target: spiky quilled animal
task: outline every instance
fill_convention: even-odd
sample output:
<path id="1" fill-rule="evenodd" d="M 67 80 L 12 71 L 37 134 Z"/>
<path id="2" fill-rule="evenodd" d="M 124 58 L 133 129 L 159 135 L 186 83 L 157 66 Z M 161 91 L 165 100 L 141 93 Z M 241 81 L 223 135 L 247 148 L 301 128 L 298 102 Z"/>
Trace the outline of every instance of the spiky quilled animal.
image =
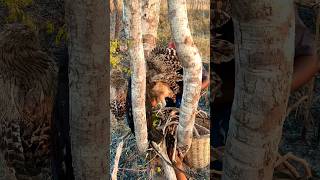
<path id="1" fill-rule="evenodd" d="M 27 26 L 21 24 L 15 23 L 6 26 L 0 35 L 0 130 L 0 147 L 7 165 L 11 171 L 18 180 L 35 180 L 39 179 L 44 180 L 52 178 L 51 172 L 50 151 L 51 118 L 56 86 L 56 82 L 57 68 L 53 59 L 46 53 L 42 51 L 38 40 L 34 31 Z"/>

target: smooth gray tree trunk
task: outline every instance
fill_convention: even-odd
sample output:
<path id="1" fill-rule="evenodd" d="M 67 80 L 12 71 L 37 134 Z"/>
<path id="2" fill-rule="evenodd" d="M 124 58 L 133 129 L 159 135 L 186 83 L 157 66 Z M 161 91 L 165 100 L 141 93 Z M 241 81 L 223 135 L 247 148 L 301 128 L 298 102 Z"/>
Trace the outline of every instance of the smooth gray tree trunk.
<path id="1" fill-rule="evenodd" d="M 262 0 L 258 1 L 252 0 L 231 0 L 233 9 L 232 14 L 234 22 L 235 34 L 235 51 L 236 73 L 235 96 L 233 104 L 225 153 L 223 175 L 222 179 L 227 180 L 272 180 L 274 168 L 278 152 L 278 147 L 282 134 L 282 127 L 285 119 L 293 69 L 294 49 L 295 17 L 293 0 Z"/>
<path id="2" fill-rule="evenodd" d="M 70 60 L 69 66 L 70 94 L 70 125 L 71 147 L 73 166 L 75 179 L 80 180 L 106 180 L 108 175 L 107 165 L 108 161 L 107 153 L 108 147 L 107 134 L 109 134 L 108 121 L 109 118 L 107 110 L 108 99 L 107 88 L 107 78 L 108 72 L 106 71 L 107 63 L 107 35 L 107 17 L 107 3 L 104 1 L 91 0 L 93 1 L 66 0 L 66 15 L 69 39 L 68 47 Z"/>
<path id="3" fill-rule="evenodd" d="M 188 22 L 186 0 L 168 0 L 168 13 L 172 35 L 176 45 L 177 49 L 177 53 L 179 58 L 182 62 L 183 68 L 183 84 L 184 82 L 183 90 L 183 94 L 182 101 L 180 109 L 178 131 L 178 148 L 183 155 L 188 151 L 191 145 L 193 134 L 193 130 L 195 119 L 196 112 L 198 104 L 200 97 L 202 77 L 202 60 L 198 50 L 194 42 L 190 31 Z"/>
<path id="4" fill-rule="evenodd" d="M 128 7 L 126 14 L 128 15 L 129 27 L 129 52 L 131 60 L 131 67 L 132 75 L 131 73 L 132 89 L 131 91 L 132 95 L 132 106 L 133 118 L 134 122 L 135 136 L 137 143 L 138 148 L 140 153 L 145 153 L 149 145 L 148 142 L 147 126 L 145 101 L 146 99 L 146 64 L 144 54 L 142 35 L 141 19 L 142 11 L 139 0 L 124 0 L 125 7 Z"/>

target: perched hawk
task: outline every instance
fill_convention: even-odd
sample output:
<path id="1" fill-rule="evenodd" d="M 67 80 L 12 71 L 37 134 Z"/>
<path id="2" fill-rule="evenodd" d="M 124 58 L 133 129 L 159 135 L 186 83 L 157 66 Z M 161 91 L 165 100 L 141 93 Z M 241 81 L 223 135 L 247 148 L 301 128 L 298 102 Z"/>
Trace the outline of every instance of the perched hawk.
<path id="1" fill-rule="evenodd" d="M 0 137 L 0 151 L 5 158 L 7 166 L 18 180 L 33 179 L 37 179 L 42 180 L 51 179 L 50 154 L 51 114 L 53 108 L 56 85 L 56 77 L 57 73 L 54 61 L 49 55 L 42 51 L 36 36 L 35 32 L 24 25 L 15 23 L 6 26 L 0 35 Z"/>

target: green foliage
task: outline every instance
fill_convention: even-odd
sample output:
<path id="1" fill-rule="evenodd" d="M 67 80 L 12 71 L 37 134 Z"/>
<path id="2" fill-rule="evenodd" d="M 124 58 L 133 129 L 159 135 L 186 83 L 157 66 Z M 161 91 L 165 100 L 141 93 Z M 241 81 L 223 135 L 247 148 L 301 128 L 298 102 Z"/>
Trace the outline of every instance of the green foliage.
<path id="1" fill-rule="evenodd" d="M 121 64 L 121 62 L 124 58 L 124 57 L 120 51 L 121 47 L 121 46 L 125 46 L 128 47 L 130 45 L 129 42 L 130 41 L 126 42 L 125 43 L 127 45 L 123 45 L 124 43 L 116 39 L 110 41 L 110 64 L 113 69 L 118 69 L 127 74 L 131 74 L 131 72 L 130 68 L 126 67 Z"/>
<path id="2" fill-rule="evenodd" d="M 119 53 L 118 54 L 118 50 L 120 47 L 120 42 L 117 40 L 113 40 L 111 41 L 110 42 L 110 63 L 113 68 L 115 68 L 119 65 L 121 57 Z"/>
<path id="3" fill-rule="evenodd" d="M 30 14 L 26 13 L 25 10 L 28 7 L 32 5 L 33 1 L 34 0 L 0 0 L 0 1 L 8 10 L 8 17 L 6 17 L 6 20 L 8 23 L 19 22 L 24 24 L 27 25 L 33 29 L 37 28 L 36 27 L 34 22 Z"/>
<path id="4" fill-rule="evenodd" d="M 55 27 L 54 23 L 50 21 L 47 21 L 46 24 L 46 32 L 49 34 L 57 33 L 56 34 L 54 42 L 57 47 L 63 40 L 67 40 L 68 36 L 67 37 L 66 24 L 65 24 L 61 27 Z"/>
<path id="5" fill-rule="evenodd" d="M 54 44 L 57 46 L 59 46 L 62 41 L 63 43 L 63 41 L 68 39 L 68 36 L 66 28 L 66 24 L 65 24 L 61 27 L 55 25 L 54 22 L 50 21 L 46 21 L 45 28 L 47 34 L 55 34 L 54 40 Z"/>
<path id="6" fill-rule="evenodd" d="M 48 21 L 46 25 L 47 32 L 48 34 L 52 34 L 54 31 L 54 24 L 52 22 Z"/>
<path id="7" fill-rule="evenodd" d="M 64 26 L 58 28 L 57 34 L 55 38 L 55 44 L 58 45 L 64 40 L 67 40 L 68 36 L 67 37 L 66 24 L 62 25 Z"/>
<path id="8" fill-rule="evenodd" d="M 14 23 L 16 22 L 24 24 L 28 26 L 34 30 L 44 28 L 48 34 L 57 34 L 55 35 L 55 39 L 54 41 L 55 45 L 59 45 L 62 41 L 67 39 L 67 37 L 66 24 L 61 27 L 56 27 L 56 25 L 52 22 L 48 20 L 44 23 L 37 23 L 41 25 L 44 24 L 43 27 L 37 27 L 36 23 L 36 19 L 33 19 L 31 15 L 27 10 L 27 8 L 30 8 L 33 4 L 33 0 L 0 0 L 0 3 L 4 5 L 7 9 L 8 11 L 8 15 L 6 18 L 7 23 Z"/>
<path id="9" fill-rule="evenodd" d="M 159 173 L 161 172 L 161 167 L 158 166 L 156 169 L 156 172 Z"/>
<path id="10" fill-rule="evenodd" d="M 155 114 L 152 114 L 152 119 L 151 117 L 152 121 L 152 126 L 155 127 L 159 125 L 160 121 L 159 117 Z"/>

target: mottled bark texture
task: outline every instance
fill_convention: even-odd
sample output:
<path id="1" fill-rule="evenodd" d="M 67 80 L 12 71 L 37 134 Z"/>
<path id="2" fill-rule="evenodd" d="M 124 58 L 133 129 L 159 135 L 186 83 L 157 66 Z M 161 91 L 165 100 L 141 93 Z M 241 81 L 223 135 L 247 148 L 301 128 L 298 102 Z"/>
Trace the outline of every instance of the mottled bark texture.
<path id="1" fill-rule="evenodd" d="M 110 39 L 119 39 L 120 37 L 120 33 L 123 26 L 122 23 L 123 5 L 123 0 L 109 0 L 110 4 L 110 8 L 109 6 L 110 12 Z"/>
<path id="2" fill-rule="evenodd" d="M 162 154 L 163 158 L 161 158 L 162 167 L 164 171 L 166 179 L 173 180 L 177 180 L 176 173 L 175 174 L 175 169 L 170 165 L 166 162 L 171 162 L 167 153 L 167 150 L 166 143 L 162 143 L 159 145 L 154 142 L 151 142 L 151 143 L 156 150 Z"/>
<path id="3" fill-rule="evenodd" d="M 160 0 L 142 0 L 142 13 L 141 20 L 143 45 L 144 49 L 144 54 L 145 58 L 149 57 L 152 50 L 156 47 L 157 35 L 158 26 L 159 22 L 160 8 Z M 146 94 L 146 109 L 147 127 L 150 132 L 150 128 L 154 128 L 150 125 L 152 125 L 152 108 L 151 101 L 152 103 L 151 91 L 147 91 Z M 146 89 L 150 90 L 153 88 L 152 85 L 150 77 L 146 76 Z M 148 137 L 151 139 L 153 138 Z"/>
<path id="4" fill-rule="evenodd" d="M 109 173 L 107 169 L 108 157 L 108 145 L 107 134 L 109 134 L 108 121 L 109 116 L 107 110 L 108 106 L 107 83 L 108 72 L 106 71 L 107 63 L 107 36 L 110 34 L 107 34 L 107 4 L 105 1 L 99 1 L 95 0 L 91 1 L 71 0 L 66 0 L 66 16 L 69 39 L 68 47 L 70 60 L 69 62 L 70 98 L 70 125 L 71 147 L 72 157 L 75 179 L 83 180 L 85 179 L 106 180 Z"/>
<path id="5" fill-rule="evenodd" d="M 145 55 L 148 58 L 150 51 L 156 47 L 157 33 L 159 21 L 160 7 L 160 0 L 143 0 L 142 3 L 142 25 L 143 39 L 143 43 Z"/>
<path id="6" fill-rule="evenodd" d="M 122 24 L 123 24 L 122 28 L 124 29 L 122 29 L 123 35 L 122 33 L 121 38 L 127 40 L 129 37 L 129 23 L 130 23 L 128 18 L 130 17 L 129 13 L 128 9 L 129 9 L 127 2 L 124 0 L 123 0 L 122 9 Z"/>
<path id="7" fill-rule="evenodd" d="M 290 90 L 291 78 L 293 69 L 295 20 L 294 22 L 294 6 L 292 0 L 232 0 L 232 12 L 235 29 L 235 47 L 236 69 L 235 99 L 234 99 L 224 160 L 224 174 L 222 179 L 227 180 L 268 180 L 272 179 L 278 148 L 282 133 L 282 129 Z"/>
<path id="8" fill-rule="evenodd" d="M 110 4 L 109 8 L 110 16 L 110 39 L 115 39 L 116 35 L 115 37 L 116 22 L 116 18 L 117 16 L 115 7 L 114 0 L 109 0 L 109 4 Z"/>
<path id="9" fill-rule="evenodd" d="M 142 39 L 141 16 L 142 12 L 139 0 L 125 0 L 126 5 L 128 8 L 129 30 L 129 52 L 131 59 L 131 67 L 132 75 L 131 73 L 132 87 L 132 108 L 134 124 L 135 134 L 136 139 L 139 152 L 142 153 L 146 152 L 148 145 L 147 123 L 146 118 L 146 108 L 145 104 L 146 94 L 146 65 L 144 55 L 143 44 Z"/>
<path id="10" fill-rule="evenodd" d="M 123 0 L 113 0 L 114 2 L 115 9 L 116 13 L 115 20 L 115 38 L 118 39 L 119 37 L 122 24 L 122 20 L 121 22 L 122 16 L 122 6 Z"/>
<path id="11" fill-rule="evenodd" d="M 183 82 L 184 84 L 182 101 L 180 109 L 179 121 L 178 130 L 178 149 L 184 154 L 188 151 L 191 145 L 193 132 L 193 128 L 195 119 L 195 114 L 197 109 L 200 96 L 202 76 L 202 62 L 201 57 L 191 35 L 188 23 L 187 11 L 186 4 L 186 0 L 168 0 L 169 21 L 170 21 L 171 30 L 177 49 L 177 53 L 178 57 L 182 60 L 184 71 Z"/>

